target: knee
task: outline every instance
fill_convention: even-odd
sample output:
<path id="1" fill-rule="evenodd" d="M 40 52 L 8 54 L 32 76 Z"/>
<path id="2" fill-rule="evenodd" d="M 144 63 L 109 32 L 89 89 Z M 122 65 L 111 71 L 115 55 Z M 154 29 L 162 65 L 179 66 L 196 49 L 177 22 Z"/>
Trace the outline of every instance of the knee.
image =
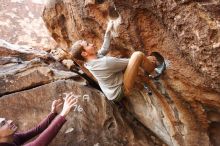
<path id="1" fill-rule="evenodd" d="M 130 58 L 137 60 L 135 59 L 141 59 L 142 60 L 144 56 L 144 53 L 140 51 L 135 51 L 131 56 Z"/>

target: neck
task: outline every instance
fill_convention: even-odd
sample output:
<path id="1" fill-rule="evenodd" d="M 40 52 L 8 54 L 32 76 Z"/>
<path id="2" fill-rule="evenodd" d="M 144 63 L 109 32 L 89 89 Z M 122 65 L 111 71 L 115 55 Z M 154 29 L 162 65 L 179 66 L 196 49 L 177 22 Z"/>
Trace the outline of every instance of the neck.
<path id="1" fill-rule="evenodd" d="M 98 58 L 97 57 L 96 55 L 90 55 L 92 56 L 88 56 L 86 59 L 87 61 L 91 61 Z"/>
<path id="2" fill-rule="evenodd" d="M 0 143 L 12 143 L 13 141 L 13 136 L 10 136 L 6 137 L 0 138 Z"/>

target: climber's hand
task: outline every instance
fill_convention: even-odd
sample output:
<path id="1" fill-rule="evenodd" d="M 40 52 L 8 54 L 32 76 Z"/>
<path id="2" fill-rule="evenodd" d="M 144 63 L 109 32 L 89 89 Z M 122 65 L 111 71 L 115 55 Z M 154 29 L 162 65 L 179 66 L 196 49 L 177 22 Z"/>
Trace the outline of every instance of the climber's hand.
<path id="1" fill-rule="evenodd" d="M 58 109 L 60 108 L 63 103 L 61 99 L 56 99 L 58 100 L 54 100 L 52 103 L 51 110 L 52 113 L 58 113 Z"/>
<path id="2" fill-rule="evenodd" d="M 77 103 L 77 99 L 76 97 L 75 99 L 73 94 L 72 94 L 68 95 L 68 96 L 64 98 L 64 103 L 63 108 L 60 114 L 60 115 L 65 117 L 70 111 L 73 106 Z"/>
<path id="3" fill-rule="evenodd" d="M 107 27 L 106 32 L 110 32 L 112 30 L 113 26 L 113 21 L 111 20 L 109 20 Z"/>

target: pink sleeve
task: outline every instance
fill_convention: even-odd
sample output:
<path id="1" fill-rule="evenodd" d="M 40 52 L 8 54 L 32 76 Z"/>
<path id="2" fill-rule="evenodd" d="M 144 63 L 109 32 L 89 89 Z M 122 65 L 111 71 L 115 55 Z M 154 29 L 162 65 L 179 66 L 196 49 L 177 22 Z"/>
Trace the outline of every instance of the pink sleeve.
<path id="1" fill-rule="evenodd" d="M 56 113 L 50 113 L 42 122 L 35 127 L 30 130 L 26 131 L 27 132 L 23 132 L 15 133 L 14 136 L 14 143 L 18 144 L 16 145 L 21 145 L 23 144 L 32 138 L 43 132 L 50 124 L 52 121 L 57 115 Z"/>
<path id="2" fill-rule="evenodd" d="M 51 123 L 46 130 L 43 131 L 35 140 L 31 142 L 26 144 L 25 146 L 47 146 L 53 139 L 57 134 L 63 125 L 66 121 L 67 120 L 63 117 L 59 115 L 59 116 L 56 117 Z"/>

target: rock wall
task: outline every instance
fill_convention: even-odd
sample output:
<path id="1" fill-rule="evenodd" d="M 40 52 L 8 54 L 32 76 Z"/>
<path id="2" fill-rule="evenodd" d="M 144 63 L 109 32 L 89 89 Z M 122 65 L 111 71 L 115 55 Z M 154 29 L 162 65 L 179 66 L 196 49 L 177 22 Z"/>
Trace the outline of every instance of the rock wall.
<path id="1" fill-rule="evenodd" d="M 57 98 L 58 95 L 64 96 L 63 93 L 73 92 L 74 94 L 81 95 L 77 104 L 80 105 L 83 110 L 84 111 L 78 110 L 78 107 L 74 107 L 73 112 L 67 117 L 68 119 L 64 126 L 56 137 L 51 146 L 70 145 L 79 145 L 83 146 L 94 145 L 113 145 L 117 146 L 122 145 L 145 146 L 149 146 L 154 145 L 153 139 L 150 139 L 150 136 L 146 134 L 147 130 L 142 126 L 134 123 L 132 119 L 128 120 L 123 117 L 122 116 L 116 107 L 116 106 L 106 101 L 104 96 L 101 96 L 99 92 L 86 87 L 84 87 L 73 81 L 69 80 L 58 81 L 44 85 L 39 87 L 8 95 L 2 97 L 0 104 L 0 114 L 5 117 L 14 119 L 20 127 L 20 130 L 26 130 L 31 128 L 43 119 L 49 112 L 52 100 L 53 99 Z M 83 98 L 83 95 L 89 95 L 90 97 Z M 5 108 L 8 111 L 4 111 Z"/>
<path id="2" fill-rule="evenodd" d="M 41 17 L 41 14 L 43 10 L 44 6 L 44 1 L 42 0 L 0 0 L 0 35 L 1 33 L 0 39 L 2 39 L 14 44 L 30 46 L 34 48 L 51 49 L 55 47 L 56 45 L 55 41 L 52 39 L 47 30 Z"/>
<path id="3" fill-rule="evenodd" d="M 159 81 L 143 80 L 147 82 L 153 92 L 153 96 L 148 96 L 144 90 L 134 91 L 133 95 L 124 99 L 124 103 L 127 108 L 141 123 L 150 129 L 165 142 L 169 145 L 180 146 L 212 145 L 217 146 L 220 142 L 219 128 L 220 120 L 220 105 L 219 54 L 219 43 L 220 39 L 219 30 L 219 1 L 215 0 L 211 1 L 183 1 L 171 0 L 167 1 L 153 0 L 148 1 L 138 0 L 131 0 L 125 1 L 117 0 L 77 0 L 73 1 L 69 0 L 58 0 L 54 1 L 48 1 L 43 13 L 43 18 L 52 36 L 63 49 L 67 49 L 71 46 L 73 42 L 79 39 L 83 39 L 93 43 L 99 47 L 101 46 L 108 19 L 111 18 L 119 22 L 119 26 L 111 45 L 113 55 L 128 56 L 132 52 L 136 50 L 142 51 L 147 54 L 153 51 L 158 51 L 168 60 L 170 64 L 165 73 Z M 140 80 L 136 85 L 141 85 Z M 113 9 L 116 9 L 117 13 L 114 13 Z"/>
<path id="4" fill-rule="evenodd" d="M 119 146 L 125 145 L 138 146 L 155 146 L 153 145 L 166 146 L 163 142 L 150 131 L 147 129 L 130 114 L 121 107 L 120 108 L 112 102 L 108 101 L 101 92 L 88 86 L 88 82 L 80 76 L 70 71 L 46 52 L 41 51 L 30 50 L 7 43 L 7 46 L 0 45 L 0 52 L 0 116 L 8 119 L 12 119 L 18 126 L 20 131 L 28 130 L 38 124 L 50 111 L 51 104 L 54 99 L 62 98 L 67 94 L 71 92 L 78 98 L 77 104 L 67 117 L 67 121 L 50 145 L 53 146 L 63 146 L 76 145 L 85 146 L 92 145 L 97 146 L 101 145 L 112 146 L 112 145 Z"/>
<path id="5" fill-rule="evenodd" d="M 173 1 L 163 2 L 159 0 L 155 0 L 154 5 L 150 9 L 155 15 L 159 16 L 162 20 L 167 29 L 171 32 L 175 41 L 178 45 L 177 46 L 178 51 L 183 54 L 186 59 L 197 71 L 201 73 L 206 80 L 205 87 L 219 92 L 220 83 L 219 68 L 220 58 L 219 60 L 220 46 L 220 27 L 219 16 L 220 8 L 219 10 L 220 2 L 218 1 L 200 1 L 196 2 L 190 1 Z"/>

